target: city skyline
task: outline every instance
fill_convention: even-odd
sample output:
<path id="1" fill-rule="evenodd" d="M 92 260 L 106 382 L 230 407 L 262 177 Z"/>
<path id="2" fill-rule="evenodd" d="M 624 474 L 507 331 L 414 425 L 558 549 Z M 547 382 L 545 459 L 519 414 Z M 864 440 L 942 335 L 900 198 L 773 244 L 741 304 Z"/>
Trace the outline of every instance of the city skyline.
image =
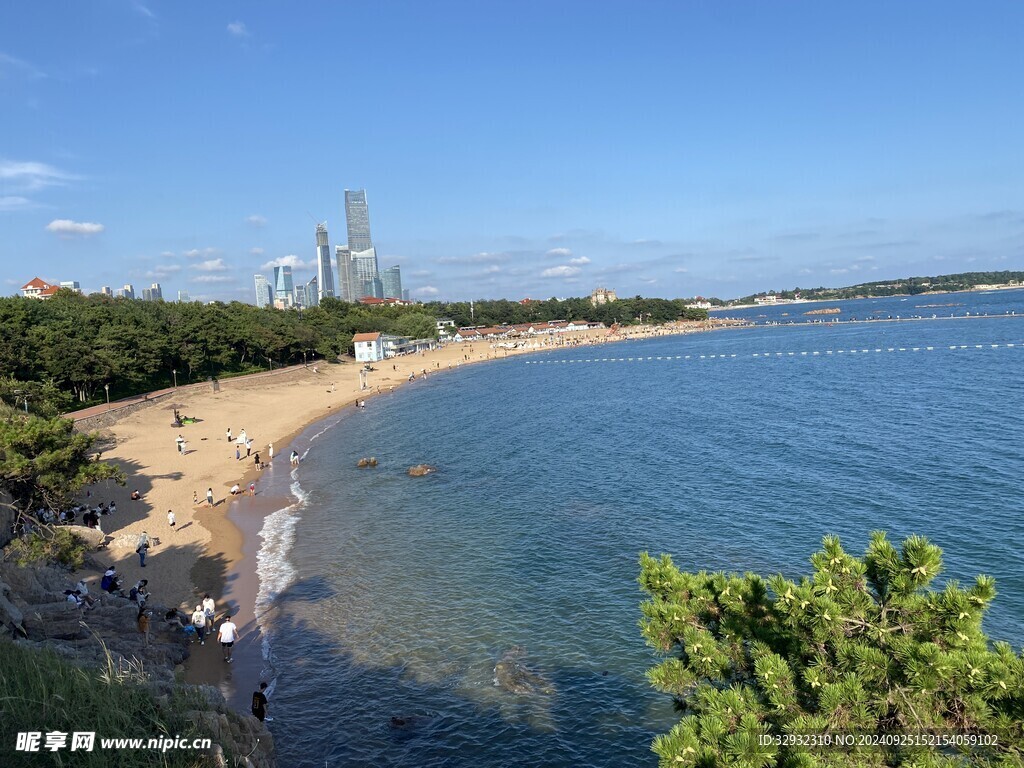
<path id="1" fill-rule="evenodd" d="M 384 7 L 317 4 L 318 26 L 312 33 L 299 15 L 236 3 L 213 9 L 118 0 L 68 6 L 56 15 L 40 4 L 9 4 L 0 11 L 0 27 L 20 32 L 0 41 L 0 95 L 5 105 L 4 141 L 0 153 L 0 293 L 13 294 L 30 278 L 78 282 L 82 289 L 160 283 L 164 297 L 253 301 L 253 275 L 289 265 L 298 279 L 320 274 L 310 242 L 311 216 L 335 236 L 328 257 L 335 291 L 341 291 L 336 245 L 361 246 L 359 217 L 340 221 L 349 208 L 364 211 L 366 236 L 380 265 L 400 264 L 404 288 L 419 300 L 585 295 L 597 285 L 614 285 L 621 295 L 734 297 L 761 291 L 844 285 L 898 277 L 1019 268 L 1024 260 L 1024 139 L 1018 130 L 1024 107 L 1014 98 L 1024 6 L 998 0 L 973 13 L 951 2 L 820 4 L 597 3 L 506 7 L 452 2 L 404 4 L 398 16 Z M 360 77 L 343 80 L 350 93 L 335 104 L 321 95 L 337 89 L 346 58 L 330 41 L 352 27 L 363 34 Z M 372 226 L 366 200 L 346 200 L 337 180 L 373 194 Z M 345 119 L 351 103 L 371 105 L 360 122 Z M 293 120 L 312 102 L 321 110 L 316 121 Z"/>

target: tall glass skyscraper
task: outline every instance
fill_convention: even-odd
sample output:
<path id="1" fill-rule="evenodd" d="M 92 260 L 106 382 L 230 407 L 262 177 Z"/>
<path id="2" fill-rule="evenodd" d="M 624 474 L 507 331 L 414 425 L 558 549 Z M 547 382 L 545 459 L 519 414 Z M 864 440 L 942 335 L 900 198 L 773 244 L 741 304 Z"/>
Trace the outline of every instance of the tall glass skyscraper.
<path id="1" fill-rule="evenodd" d="M 390 298 L 403 299 L 403 294 L 400 267 L 398 264 L 384 270 L 381 274 L 383 298 Z"/>
<path id="2" fill-rule="evenodd" d="M 353 288 L 355 292 L 352 300 L 357 300 L 364 297 L 376 297 L 375 282 L 379 280 L 377 259 L 375 249 L 370 248 L 364 251 L 351 253 L 352 277 Z"/>
<path id="3" fill-rule="evenodd" d="M 345 204 L 348 238 L 348 249 L 355 253 L 364 251 L 373 248 L 371 236 L 367 202 L 365 190 L 349 190 L 345 189 Z"/>
<path id="4" fill-rule="evenodd" d="M 264 275 L 259 274 L 254 275 L 256 299 L 256 306 L 260 308 L 273 305 L 273 293 L 271 285 Z"/>
<path id="5" fill-rule="evenodd" d="M 342 246 L 335 246 L 338 279 L 338 298 L 347 302 L 353 302 L 357 301 L 359 297 L 355 295 L 355 291 L 353 283 L 352 256 L 352 252 L 348 249 Z"/>
<path id="6" fill-rule="evenodd" d="M 317 253 L 317 263 L 318 267 L 317 278 L 319 293 L 318 299 L 336 296 L 334 278 L 330 255 L 330 248 L 326 223 L 317 224 L 316 231 Z"/>
<path id="7" fill-rule="evenodd" d="M 278 266 L 274 268 L 274 290 L 275 300 L 283 302 L 286 307 L 291 306 L 294 302 L 294 286 L 291 266 Z"/>

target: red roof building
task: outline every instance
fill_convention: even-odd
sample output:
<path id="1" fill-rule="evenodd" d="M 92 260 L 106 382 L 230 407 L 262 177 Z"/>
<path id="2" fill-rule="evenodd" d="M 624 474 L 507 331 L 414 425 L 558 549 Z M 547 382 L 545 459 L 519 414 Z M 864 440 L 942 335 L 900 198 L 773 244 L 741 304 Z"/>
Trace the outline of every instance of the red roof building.
<path id="1" fill-rule="evenodd" d="M 55 285 L 47 282 L 37 277 L 35 277 L 21 288 L 24 297 L 43 299 L 51 298 L 60 287 L 59 284 Z"/>

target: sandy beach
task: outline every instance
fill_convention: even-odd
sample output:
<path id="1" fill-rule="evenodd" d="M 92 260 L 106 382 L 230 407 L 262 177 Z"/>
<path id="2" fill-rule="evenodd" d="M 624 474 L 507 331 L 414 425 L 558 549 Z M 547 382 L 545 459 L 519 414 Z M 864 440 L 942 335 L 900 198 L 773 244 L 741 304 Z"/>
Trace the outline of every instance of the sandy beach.
<path id="1" fill-rule="evenodd" d="M 183 388 L 125 415 L 104 430 L 110 444 L 101 458 L 121 465 L 129 478 L 124 489 L 111 484 L 92 488 L 90 503 L 117 501 L 117 513 L 102 519 L 103 530 L 113 539 L 99 557 L 103 565 L 115 565 L 128 586 L 145 577 L 154 602 L 191 611 L 207 592 L 216 600 L 218 618 L 230 611 L 242 634 L 233 665 L 225 665 L 215 638 L 194 647 L 185 672 L 187 681 L 219 685 L 228 699 L 244 707 L 249 687 L 257 683 L 262 661 L 253 611 L 257 588 L 255 557 L 263 518 L 290 501 L 263 495 L 255 456 L 271 466 L 262 472 L 289 471 L 290 441 L 306 427 L 363 399 L 371 409 L 373 396 L 389 394 L 401 386 L 413 386 L 424 376 L 441 376 L 462 365 L 544 350 L 711 329 L 706 323 L 675 327 L 629 328 L 622 335 L 596 330 L 539 339 L 510 350 L 485 341 L 451 344 L 433 351 L 381 361 L 367 374 L 366 389 L 360 389 L 360 364 L 319 362 L 268 377 L 227 379 L 215 393 L 210 385 Z M 149 533 L 152 544 L 143 569 L 135 550 L 141 532 Z M 172 424 L 174 408 L 198 421 L 176 429 Z M 251 452 L 235 441 L 243 430 L 252 442 Z M 244 494 L 233 498 L 228 491 L 237 482 Z M 186 440 L 184 455 L 175 444 L 179 434 Z M 168 525 L 167 510 L 174 511 L 176 526 Z M 206 504 L 207 489 L 212 489 L 215 505 Z M 139 490 L 140 501 L 129 500 L 132 490 Z M 98 588 L 99 572 L 87 577 Z M 252 482 L 256 496 L 247 495 Z"/>

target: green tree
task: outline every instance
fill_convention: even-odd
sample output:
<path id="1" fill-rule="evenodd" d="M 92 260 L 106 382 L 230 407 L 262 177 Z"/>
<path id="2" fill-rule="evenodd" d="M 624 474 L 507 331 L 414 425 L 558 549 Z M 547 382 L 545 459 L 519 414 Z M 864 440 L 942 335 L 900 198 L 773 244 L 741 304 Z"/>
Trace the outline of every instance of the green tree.
<path id="1" fill-rule="evenodd" d="M 941 549 L 920 537 L 909 537 L 898 550 L 883 533 L 875 532 L 862 560 L 844 552 L 837 537 L 825 536 L 822 550 L 811 557 L 814 573 L 795 582 L 778 575 L 766 580 L 754 574 L 681 573 L 666 554 L 657 559 L 642 553 L 640 584 L 650 598 L 642 606 L 641 630 L 648 643 L 670 657 L 647 673 L 652 686 L 673 696 L 683 716 L 670 732 L 655 739 L 653 746 L 662 767 L 789 766 L 1021 766 L 1024 749 L 1024 659 L 1005 642 L 990 643 L 980 624 L 996 593 L 994 579 L 980 575 L 969 589 L 951 580 L 940 590 L 928 588 L 942 569 Z M 779 744 L 779 739 L 813 734 L 887 739 L 896 744 L 827 746 L 802 743 Z M 942 745 L 933 741 L 951 735 L 977 743 Z"/>
<path id="2" fill-rule="evenodd" d="M 70 505 L 84 486 L 110 478 L 123 486 L 124 472 L 115 465 L 99 461 L 93 453 L 97 435 L 76 432 L 72 420 L 57 418 L 48 419 L 10 414 L 0 415 L 0 492 L 7 493 L 16 512 L 25 513 L 41 508 L 62 509 Z"/>

